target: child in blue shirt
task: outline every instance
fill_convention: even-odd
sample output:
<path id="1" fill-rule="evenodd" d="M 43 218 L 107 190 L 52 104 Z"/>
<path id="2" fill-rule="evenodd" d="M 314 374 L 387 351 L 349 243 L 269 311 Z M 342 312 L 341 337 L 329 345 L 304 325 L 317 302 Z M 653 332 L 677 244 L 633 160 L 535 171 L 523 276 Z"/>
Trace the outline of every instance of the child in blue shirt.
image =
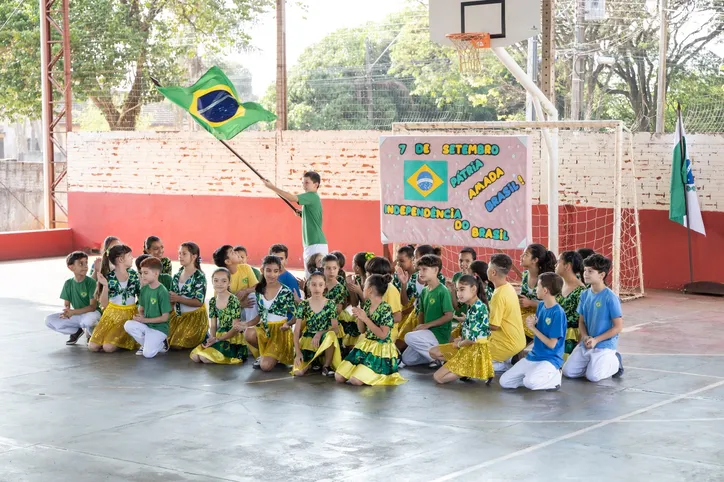
<path id="1" fill-rule="evenodd" d="M 500 385 L 504 388 L 517 388 L 522 385 L 531 390 L 554 390 L 560 388 L 567 320 L 564 310 L 556 301 L 556 296 L 560 294 L 563 284 L 562 278 L 554 273 L 547 272 L 539 275 L 536 288 L 536 295 L 540 301 L 537 307 L 536 314 L 528 317 L 525 322 L 535 336 L 532 349 L 525 359 L 521 360 L 500 377 Z"/>
<path id="2" fill-rule="evenodd" d="M 611 261 L 602 255 L 594 254 L 584 260 L 584 282 L 591 287 L 582 293 L 577 311 L 579 315 L 580 342 L 570 355 L 563 368 L 563 375 L 569 378 L 586 377 L 589 381 L 596 382 L 611 377 L 620 377 L 624 371 L 621 357 L 617 350 L 618 335 L 622 331 L 623 323 L 620 299 L 605 284 L 605 279 L 611 269 Z"/>

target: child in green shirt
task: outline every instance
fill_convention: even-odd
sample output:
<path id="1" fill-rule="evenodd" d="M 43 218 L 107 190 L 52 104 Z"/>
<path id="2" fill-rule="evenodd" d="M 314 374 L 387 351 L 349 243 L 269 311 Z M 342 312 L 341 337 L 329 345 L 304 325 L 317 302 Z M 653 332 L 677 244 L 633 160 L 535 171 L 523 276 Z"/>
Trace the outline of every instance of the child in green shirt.
<path id="1" fill-rule="evenodd" d="M 89 338 L 94 326 L 98 323 L 101 315 L 97 308 L 97 301 L 94 296 L 96 286 L 96 282 L 93 278 L 86 276 L 88 269 L 88 257 L 84 252 L 76 251 L 68 255 L 66 259 L 66 265 L 74 276 L 66 281 L 59 296 L 65 302 L 63 312 L 49 315 L 44 319 L 47 327 L 57 332 L 69 335 L 66 345 L 75 345 L 83 332 Z"/>
<path id="2" fill-rule="evenodd" d="M 135 339 L 141 346 L 136 355 L 142 355 L 146 358 L 154 358 L 159 352 L 166 353 L 169 348 L 167 338 L 169 330 L 169 315 L 171 311 L 171 306 L 169 292 L 158 280 L 162 270 L 162 265 L 159 259 L 152 257 L 141 262 L 141 280 L 142 286 L 139 297 L 139 313 L 124 324 L 125 331 Z"/>

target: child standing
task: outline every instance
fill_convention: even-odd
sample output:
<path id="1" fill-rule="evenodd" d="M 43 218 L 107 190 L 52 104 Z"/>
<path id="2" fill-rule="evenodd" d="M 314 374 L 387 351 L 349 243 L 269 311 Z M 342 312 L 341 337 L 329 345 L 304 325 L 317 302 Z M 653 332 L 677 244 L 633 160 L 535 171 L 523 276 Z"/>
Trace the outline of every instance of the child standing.
<path id="1" fill-rule="evenodd" d="M 525 270 L 522 274 L 520 293 L 520 302 L 521 312 L 523 319 L 535 313 L 539 302 L 536 295 L 537 278 L 540 274 L 548 272 L 554 272 L 556 261 L 555 254 L 547 250 L 542 244 L 530 244 L 523 253 L 521 259 L 521 265 Z M 526 327 L 524 327 L 526 337 L 532 340 L 534 336 L 532 332 Z"/>
<path id="2" fill-rule="evenodd" d="M 201 268 L 200 248 L 194 242 L 185 242 L 179 247 L 178 258 L 182 268 L 173 277 L 170 299 L 174 306 L 170 319 L 170 330 L 168 341 L 171 347 L 175 349 L 194 348 L 202 342 L 205 336 L 208 323 L 208 316 L 205 303 L 207 285 L 206 278 Z"/>
<path id="3" fill-rule="evenodd" d="M 234 249 L 235 253 L 236 253 L 240 260 L 241 264 L 248 264 L 248 253 L 245 247 L 241 245 L 237 245 Z M 257 280 L 261 280 L 261 272 L 255 267 L 250 265 L 251 268 L 255 275 Z"/>
<path id="4" fill-rule="evenodd" d="M 194 362 L 212 364 L 239 364 L 246 360 L 248 352 L 243 336 L 234 325 L 240 324 L 241 308 L 238 298 L 229 291 L 231 276 L 227 268 L 217 268 L 212 275 L 212 284 L 216 295 L 209 300 L 209 331 L 203 343 L 195 348 L 189 356 Z"/>
<path id="5" fill-rule="evenodd" d="M 136 314 L 136 299 L 140 292 L 140 284 L 138 273 L 131 268 L 133 261 L 131 248 L 125 245 L 117 245 L 109 250 L 108 255 L 104 254 L 101 269 L 97 274 L 98 282 L 96 289 L 96 297 L 103 309 L 103 313 L 92 335 L 88 345 L 89 350 L 96 352 L 115 352 L 118 348 L 130 350 L 137 348 L 136 342 L 124 329 L 125 322 L 131 320 Z M 114 266 L 113 270 L 107 271 L 110 264 Z M 108 272 L 107 278 L 103 273 Z"/>
<path id="6" fill-rule="evenodd" d="M 438 276 L 442 267 L 442 261 L 440 257 L 432 254 L 421 257 L 418 263 L 418 280 L 426 285 L 420 297 L 420 311 L 418 317 L 418 326 L 404 337 L 407 347 L 402 354 L 402 362 L 406 365 L 413 365 L 428 364 L 432 367 L 440 367 L 440 362 L 432 358 L 429 353 L 431 348 L 438 345 L 448 343 L 450 339 L 453 308 L 450 293 L 444 284 L 439 281 Z"/>
<path id="7" fill-rule="evenodd" d="M 500 385 L 504 388 L 516 388 L 523 386 L 531 390 L 549 390 L 561 388 L 561 368 L 563 361 L 566 327 L 566 317 L 563 308 L 557 304 L 556 299 L 563 285 L 563 279 L 555 273 L 542 273 L 538 278 L 536 294 L 541 301 L 538 306 L 536 314 L 526 319 L 526 323 L 535 336 L 532 350 L 525 359 L 521 359 L 500 378 Z"/>
<path id="8" fill-rule="evenodd" d="M 491 354 L 495 371 L 500 372 L 505 371 L 511 367 L 510 359 L 524 349 L 526 345 L 526 340 L 523 328 L 520 306 L 515 289 L 507 280 L 507 276 L 512 266 L 512 260 L 507 254 L 496 254 L 491 257 L 488 269 L 488 277 L 496 287 L 490 302 L 490 324 L 491 334 L 489 340 Z"/>
<path id="9" fill-rule="evenodd" d="M 136 355 L 142 355 L 146 358 L 153 358 L 160 352 L 165 353 L 170 348 L 167 339 L 169 331 L 169 314 L 171 310 L 171 304 L 168 290 L 158 281 L 158 276 L 161 272 L 162 264 L 158 258 L 152 257 L 143 261 L 141 265 L 141 278 L 143 285 L 140 291 L 139 302 L 139 313 L 131 320 L 124 323 L 124 330 L 135 339 L 141 346 Z"/>
<path id="10" fill-rule="evenodd" d="M 244 329 L 245 338 L 248 344 L 259 351 L 260 357 L 252 366 L 268 372 L 279 363 L 290 365 L 294 363 L 294 352 L 293 335 L 290 329 L 295 322 L 295 318 L 288 319 L 288 313 L 294 314 L 296 310 L 293 293 L 285 286 L 278 281 L 281 273 L 281 262 L 278 257 L 268 256 L 263 259 L 262 272 L 262 279 L 256 287 L 256 295 L 258 315 L 248 322 L 239 324 L 239 330 Z"/>
<path id="11" fill-rule="evenodd" d="M 465 311 L 465 318 L 461 326 L 461 336 L 455 338 L 452 343 L 444 344 L 430 349 L 430 356 L 435 360 L 448 362 L 434 373 L 434 378 L 437 383 L 444 384 L 462 378 L 476 378 L 490 381 L 494 376 L 494 370 L 488 342 L 489 330 L 489 310 L 486 302 L 478 296 L 484 297 L 484 289 L 482 281 L 479 277 L 468 275 L 462 275 L 456 283 L 456 295 L 460 301 L 470 308 Z"/>
<path id="12" fill-rule="evenodd" d="M 564 362 L 568 358 L 580 340 L 580 331 L 578 327 L 578 323 L 579 316 L 577 311 L 581 295 L 586 288 L 584 284 L 581 280 L 583 277 L 583 261 L 580 255 L 575 251 L 564 251 L 560 256 L 556 268 L 556 273 L 563 278 L 563 285 L 561 293 L 557 298 L 557 302 L 561 305 L 566 315 L 567 323 L 566 339 L 564 353 Z"/>
<path id="13" fill-rule="evenodd" d="M 162 264 L 162 274 L 172 275 L 172 264 L 170 259 L 164 256 L 164 245 L 160 238 L 156 236 L 149 236 L 144 242 L 144 246 L 143 253 L 154 257 L 160 260 Z"/>
<path id="14" fill-rule="evenodd" d="M 70 336 L 65 345 L 75 345 L 83 332 L 89 338 L 94 326 L 98 323 L 101 315 L 97 308 L 97 301 L 93 296 L 96 290 L 96 281 L 87 275 L 88 271 L 88 257 L 84 252 L 76 251 L 67 256 L 66 265 L 73 274 L 73 278 L 68 279 L 63 286 L 60 297 L 65 302 L 63 312 L 49 315 L 45 319 L 46 326 L 55 331 Z"/>
<path id="15" fill-rule="evenodd" d="M 334 370 L 341 364 L 341 355 L 336 333 L 338 327 L 337 320 L 337 305 L 334 299 L 325 297 L 326 283 L 325 274 L 318 271 L 310 274 L 306 284 L 311 294 L 310 298 L 304 300 L 297 306 L 296 315 L 297 321 L 294 332 L 294 341 L 295 357 L 293 371 L 293 376 L 302 376 L 306 374 L 314 361 L 318 358 L 323 356 L 322 376 L 334 376 Z M 336 272 L 334 279 L 336 283 Z M 326 255 L 325 259 L 331 255 Z"/>
<path id="16" fill-rule="evenodd" d="M 389 280 L 380 275 L 371 275 L 366 279 L 364 292 L 366 300 L 363 309 L 353 308 L 354 315 L 358 318 L 358 330 L 365 335 L 360 338 L 351 351 L 337 369 L 335 377 L 337 382 L 344 383 L 348 381 L 354 385 L 399 385 L 407 381 L 398 374 L 398 352 L 391 339 L 391 333 L 394 322 L 391 309 L 388 304 L 383 301 L 382 297 L 387 290 Z"/>
<path id="17" fill-rule="evenodd" d="M 573 351 L 563 367 L 563 375 L 569 378 L 579 378 L 585 376 L 589 381 L 596 382 L 611 377 L 620 377 L 624 372 L 621 355 L 617 351 L 618 336 L 623 327 L 623 322 L 620 301 L 613 291 L 605 286 L 605 279 L 611 269 L 611 260 L 599 254 L 594 254 L 584 260 L 584 281 L 592 286 L 582 293 L 578 309 L 581 341 Z"/>
<path id="18" fill-rule="evenodd" d="M 242 306 L 244 314 L 244 321 L 249 321 L 257 316 L 256 299 L 254 292 L 254 288 L 258 282 L 251 267 L 247 264 L 241 263 L 241 257 L 236 253 L 231 245 L 223 245 L 213 253 L 214 264 L 218 267 L 222 267 L 228 269 L 231 274 L 231 278 L 230 291 L 236 295 Z"/>

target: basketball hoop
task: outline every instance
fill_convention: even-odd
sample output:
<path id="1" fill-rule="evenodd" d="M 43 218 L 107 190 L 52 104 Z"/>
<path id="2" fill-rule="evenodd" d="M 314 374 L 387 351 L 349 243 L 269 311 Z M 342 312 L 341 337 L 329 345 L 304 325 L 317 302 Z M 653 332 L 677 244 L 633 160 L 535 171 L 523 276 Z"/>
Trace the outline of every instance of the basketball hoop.
<path id="1" fill-rule="evenodd" d="M 480 56 L 480 50 L 490 48 L 490 33 L 456 33 L 445 35 L 454 45 L 459 55 L 460 69 L 461 73 L 476 73 L 481 71 Z"/>

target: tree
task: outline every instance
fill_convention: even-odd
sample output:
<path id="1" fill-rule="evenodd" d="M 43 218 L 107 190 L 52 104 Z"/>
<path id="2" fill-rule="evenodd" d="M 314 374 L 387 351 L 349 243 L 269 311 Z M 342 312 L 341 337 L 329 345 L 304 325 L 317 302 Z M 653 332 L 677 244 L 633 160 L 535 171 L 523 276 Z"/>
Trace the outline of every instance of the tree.
<path id="1" fill-rule="evenodd" d="M 188 64 L 200 51 L 211 54 L 247 47 L 249 39 L 243 27 L 273 5 L 274 0 L 196 0 L 192 2 L 181 0 L 74 0 L 71 4 L 70 17 L 71 39 L 71 60 L 73 67 L 73 94 L 75 100 L 82 101 L 89 99 L 99 108 L 112 130 L 134 130 L 142 105 L 161 99 L 150 81 L 151 74 L 164 83 L 178 83 L 188 79 Z M 12 46 L 0 50 L 10 64 L 0 72 L 12 77 L 15 85 L 24 83 L 28 78 L 39 77 L 39 64 L 38 39 L 29 33 L 37 28 L 37 2 L 28 2 L 23 6 L 24 22 L 17 21 Z M 18 104 L 29 100 L 29 94 L 23 98 L 6 96 L 4 100 L 9 103 L 11 112 L 39 115 L 39 98 L 32 99 L 33 109 Z M 0 0 L 0 12 L 6 10 L 10 0 Z M 37 88 L 29 92 L 41 95 Z"/>
<path id="2" fill-rule="evenodd" d="M 603 21 L 585 23 L 584 43 L 578 48 L 585 54 L 582 75 L 584 86 L 584 118 L 616 118 L 625 120 L 636 131 L 653 131 L 658 101 L 659 32 L 658 12 L 652 9 L 646 0 L 627 0 L 609 3 L 609 18 Z M 723 0 L 669 0 L 669 17 L 666 83 L 670 98 L 673 93 L 680 99 L 689 98 L 687 91 L 701 95 L 705 92 L 724 101 L 721 92 L 722 80 L 716 78 L 716 70 L 721 61 L 707 49 L 721 40 L 721 33 L 724 28 Z M 575 26 L 571 8 L 561 8 L 557 17 L 556 46 L 564 52 L 570 46 Z M 567 107 L 567 95 L 571 90 L 571 57 L 563 55 L 557 65 L 558 102 L 563 110 Z M 614 57 L 614 64 L 609 66 L 598 64 L 593 60 L 596 54 Z"/>

